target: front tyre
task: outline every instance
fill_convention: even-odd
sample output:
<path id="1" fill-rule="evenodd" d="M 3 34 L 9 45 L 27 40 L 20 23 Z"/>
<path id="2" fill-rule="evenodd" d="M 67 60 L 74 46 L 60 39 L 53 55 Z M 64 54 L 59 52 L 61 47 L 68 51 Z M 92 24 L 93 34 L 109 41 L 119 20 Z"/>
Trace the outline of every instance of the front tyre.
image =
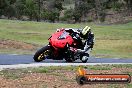
<path id="1" fill-rule="evenodd" d="M 42 48 L 36 52 L 33 58 L 35 62 L 40 62 L 46 58 L 48 56 L 49 56 L 50 47 L 48 46 L 46 46 Z"/>

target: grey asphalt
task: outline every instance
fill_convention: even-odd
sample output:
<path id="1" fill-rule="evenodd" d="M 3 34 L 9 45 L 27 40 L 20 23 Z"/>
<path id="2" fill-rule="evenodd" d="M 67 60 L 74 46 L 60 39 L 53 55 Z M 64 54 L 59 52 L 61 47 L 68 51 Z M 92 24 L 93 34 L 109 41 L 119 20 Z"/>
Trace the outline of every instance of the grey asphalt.
<path id="1" fill-rule="evenodd" d="M 33 57 L 33 55 L 16 55 L 4 54 L 0 54 L 0 65 L 10 65 L 25 64 L 30 64 L 41 63 L 45 64 L 43 63 L 66 63 L 66 61 L 64 60 L 57 60 L 47 59 L 41 62 L 34 62 Z M 132 63 L 132 59 L 126 59 L 112 58 L 98 58 L 90 57 L 87 63 Z M 73 63 L 81 63 L 81 61 L 79 60 L 77 60 Z"/>

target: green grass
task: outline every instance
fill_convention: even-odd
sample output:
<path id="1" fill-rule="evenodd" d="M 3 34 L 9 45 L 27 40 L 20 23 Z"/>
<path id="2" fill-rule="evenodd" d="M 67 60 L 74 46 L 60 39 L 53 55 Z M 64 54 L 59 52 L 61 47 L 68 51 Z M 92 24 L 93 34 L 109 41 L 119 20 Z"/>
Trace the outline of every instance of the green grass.
<path id="1" fill-rule="evenodd" d="M 50 67 L 45 67 L 33 68 L 29 69 L 33 72 L 42 73 L 49 73 L 53 72 L 57 70 L 66 70 L 69 71 L 67 70 L 72 71 L 77 71 L 75 70 L 79 67 L 71 66 L 67 66 L 63 68 L 62 66 L 48 66 Z"/>
<path id="2" fill-rule="evenodd" d="M 112 65 L 112 67 L 121 68 L 132 68 L 132 65 L 131 64 L 127 64 L 123 65 L 124 64 L 121 64 L 117 65 Z"/>
<path id="3" fill-rule="evenodd" d="M 107 66 L 102 66 L 104 65 L 100 66 L 91 66 L 87 68 L 90 70 L 111 70 L 111 67 Z"/>
<path id="4" fill-rule="evenodd" d="M 42 74 L 46 74 L 46 76 L 47 76 L 51 75 L 55 77 L 59 77 L 61 81 L 65 82 L 65 83 L 69 82 L 74 83 L 77 81 L 75 79 L 77 71 L 80 66 L 62 66 L 64 67 L 60 66 L 52 66 L 48 67 L 41 67 L 31 68 L 15 69 L 7 69 L 0 71 L 0 76 L 5 78 L 7 79 L 20 80 L 24 78 L 26 76 L 24 75 L 37 73 Z M 90 75 L 93 70 L 94 73 L 92 74 L 97 74 L 99 70 L 100 72 L 104 70 L 110 74 L 112 74 L 109 72 L 113 71 L 115 72 L 114 68 L 115 69 L 122 68 L 123 70 L 120 71 L 120 73 L 125 74 L 130 74 L 132 77 L 132 73 L 131 70 L 132 64 L 126 64 L 122 65 L 98 65 L 90 66 L 92 65 L 84 66 L 81 67 L 85 68 L 88 74 L 90 73 Z M 100 84 L 96 86 L 99 86 L 101 88 L 101 87 L 105 88 L 103 87 L 106 86 L 106 88 L 131 88 L 132 86 L 132 84 L 130 83 L 128 84 L 122 84 L 124 85 L 116 84 Z M 73 73 L 74 77 L 75 78 L 67 78 L 69 77 L 64 75 L 68 72 L 71 72 L 71 76 Z M 41 88 L 46 88 L 47 86 L 47 84 L 45 84 L 41 86 L 43 87 Z M 41 82 L 37 81 L 36 80 L 36 84 Z M 124 68 L 129 68 L 127 69 L 123 69 Z M 99 74 L 103 74 L 105 73 L 101 73 Z M 96 84 L 91 84 L 94 85 Z M 117 72 L 116 74 L 118 74 Z M 25 83 L 24 85 L 26 85 Z"/>
<path id="5" fill-rule="evenodd" d="M 76 28 L 82 28 L 86 26 L 87 25 L 91 26 L 95 35 L 96 40 L 95 41 L 95 45 L 93 50 L 92 55 L 98 57 L 106 57 L 125 58 L 132 58 L 132 22 L 126 24 L 110 25 L 97 25 L 93 23 L 88 23 L 72 24 L 54 23 L 37 22 L 29 21 L 20 21 L 4 20 L 0 19 L 0 40 L 4 39 L 8 39 L 15 40 L 32 44 L 35 44 L 39 46 L 37 47 L 42 46 L 48 44 L 48 38 L 49 38 L 51 34 L 55 32 L 57 28 L 63 28 L 67 27 Z M 9 49 L 7 50 L 2 49 L 4 50 L 0 51 L 2 53 L 12 53 L 12 50 Z M 15 49 L 14 48 L 14 53 L 15 53 L 22 54 Z M 29 52 L 23 52 L 23 54 L 27 54 Z"/>
<path id="6" fill-rule="evenodd" d="M 14 70 L 3 70 L 5 71 L 0 71 L 0 75 L 2 75 L 6 78 L 9 79 L 19 79 L 19 78 L 23 77 L 23 73 L 22 75 L 23 71 L 19 71 L 17 72 Z"/>
<path id="7" fill-rule="evenodd" d="M 132 88 L 132 84 L 127 84 L 127 88 Z"/>
<path id="8" fill-rule="evenodd" d="M 29 73 L 44 73 L 48 75 L 52 75 L 56 76 L 65 77 L 65 74 L 64 76 L 63 71 L 68 72 L 77 72 L 77 71 L 80 66 L 63 66 L 64 67 L 60 66 L 51 66 L 47 67 L 41 67 L 31 68 L 15 69 L 7 69 L 0 71 L 0 75 L 3 75 L 4 77 L 14 79 L 21 78 L 24 74 Z M 93 71 L 98 71 L 107 70 L 109 71 L 114 69 L 112 68 L 118 68 L 116 69 L 121 68 L 126 68 L 131 69 L 132 65 L 132 64 L 126 64 L 122 65 L 96 65 L 92 66 L 92 65 L 85 66 L 81 66 L 83 68 L 87 70 L 88 72 Z M 132 77 L 132 72 L 129 70 L 124 71 L 126 72 L 122 71 L 121 72 L 125 74 L 130 74 Z"/>

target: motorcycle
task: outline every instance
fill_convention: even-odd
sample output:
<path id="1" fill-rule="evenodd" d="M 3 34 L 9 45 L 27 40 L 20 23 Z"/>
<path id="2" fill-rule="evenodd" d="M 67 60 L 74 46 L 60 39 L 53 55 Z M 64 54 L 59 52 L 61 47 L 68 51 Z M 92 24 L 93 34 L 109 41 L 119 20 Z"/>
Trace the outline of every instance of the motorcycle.
<path id="1" fill-rule="evenodd" d="M 52 36 L 47 40 L 49 40 L 49 44 L 43 47 L 36 52 L 33 58 L 35 60 L 33 61 L 40 62 L 46 59 L 61 60 L 65 59 L 67 63 L 68 62 L 73 62 L 78 59 L 79 59 L 84 63 L 86 63 L 88 59 L 89 55 L 88 53 L 78 53 L 75 51 L 79 48 L 83 47 L 82 43 L 79 43 L 81 42 L 77 40 L 79 39 L 75 39 L 74 36 L 70 35 L 73 33 L 70 33 L 63 29 L 59 29 L 62 31 L 58 31 L 52 34 Z M 75 34 L 78 32 L 71 31 Z"/>

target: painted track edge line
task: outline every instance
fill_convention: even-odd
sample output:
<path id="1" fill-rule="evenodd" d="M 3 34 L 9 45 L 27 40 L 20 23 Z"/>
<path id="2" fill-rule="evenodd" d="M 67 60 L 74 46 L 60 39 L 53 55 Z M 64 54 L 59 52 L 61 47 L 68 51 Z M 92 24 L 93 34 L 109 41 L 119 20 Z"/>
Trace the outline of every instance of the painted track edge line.
<path id="1" fill-rule="evenodd" d="M 31 64 L 24 64 L 10 65 L 0 65 L 0 70 L 9 69 L 16 69 L 23 68 L 34 67 L 47 66 L 76 66 L 85 65 L 83 66 L 90 65 L 105 65 L 110 64 L 108 65 L 118 64 L 116 65 L 121 64 L 132 64 L 132 63 L 35 63 Z"/>

